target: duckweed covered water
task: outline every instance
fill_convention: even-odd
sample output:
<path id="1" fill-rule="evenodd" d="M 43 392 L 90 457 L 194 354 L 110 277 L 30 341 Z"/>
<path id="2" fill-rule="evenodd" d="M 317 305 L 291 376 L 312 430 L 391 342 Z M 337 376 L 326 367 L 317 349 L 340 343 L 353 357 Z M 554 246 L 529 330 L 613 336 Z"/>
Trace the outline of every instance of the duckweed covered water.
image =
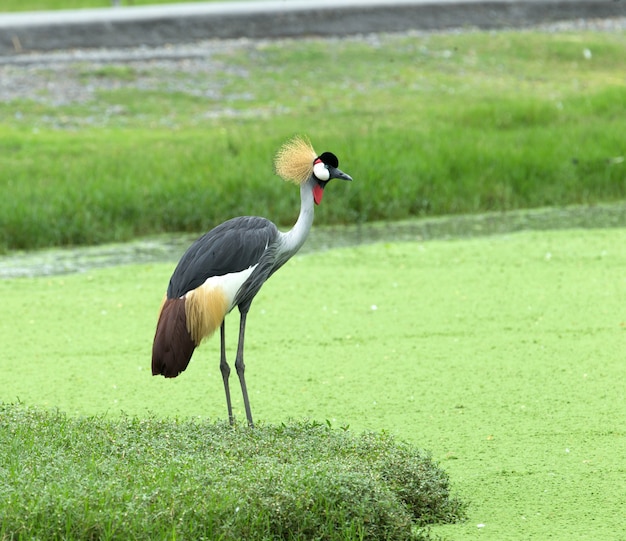
<path id="1" fill-rule="evenodd" d="M 540 230 L 578 228 L 626 227 L 626 203 L 590 206 L 576 206 L 441 217 L 386 223 L 369 223 L 328 227 L 322 225 L 314 227 L 300 253 L 309 253 L 332 248 L 353 246 L 378 242 L 418 241 L 425 240 L 475 237 L 524 230 Z M 199 235 L 185 234 L 175 235 L 169 234 L 122 243 L 98 246 L 42 250 L 38 251 L 13 253 L 0 257 L 0 278 L 28 277 L 65 274 L 112 266 L 142 263 L 176 262 L 186 248 Z"/>

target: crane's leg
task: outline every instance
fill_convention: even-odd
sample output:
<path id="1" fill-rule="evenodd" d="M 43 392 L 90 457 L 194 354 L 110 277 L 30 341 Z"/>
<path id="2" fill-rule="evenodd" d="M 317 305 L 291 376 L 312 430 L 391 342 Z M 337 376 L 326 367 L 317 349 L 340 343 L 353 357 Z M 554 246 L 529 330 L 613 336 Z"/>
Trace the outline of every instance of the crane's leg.
<path id="1" fill-rule="evenodd" d="M 247 310 L 241 312 L 239 338 L 235 366 L 240 382 L 242 391 L 247 420 L 250 427 L 254 427 L 248 396 L 244 373 L 245 371 L 245 366 L 243 358 L 245 327 L 247 314 Z"/>
<path id="2" fill-rule="evenodd" d="M 232 409 L 229 385 L 229 377 L 231 369 L 226 360 L 225 333 L 225 319 L 220 328 L 221 345 L 220 364 L 220 370 L 222 374 L 226 398 L 229 422 L 232 426 L 234 420 L 233 416 Z"/>

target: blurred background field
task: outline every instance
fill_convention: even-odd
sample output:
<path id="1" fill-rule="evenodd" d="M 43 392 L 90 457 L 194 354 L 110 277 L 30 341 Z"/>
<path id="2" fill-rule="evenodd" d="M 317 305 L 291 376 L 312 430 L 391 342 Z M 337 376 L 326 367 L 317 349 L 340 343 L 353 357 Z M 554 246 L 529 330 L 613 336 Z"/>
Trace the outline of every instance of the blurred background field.
<path id="1" fill-rule="evenodd" d="M 263 214 L 285 227 L 294 222 L 298 206 L 298 191 L 284 185 L 273 173 L 272 156 L 280 144 L 294 133 L 308 133 L 318 151 L 333 150 L 356 181 L 343 190 L 331 185 L 317 215 L 316 224 L 350 224 L 452 214 L 619 201 L 626 196 L 625 134 L 626 130 L 626 35 L 622 32 L 580 32 L 504 31 L 483 33 L 470 31 L 438 34 L 378 35 L 330 40 L 238 41 L 205 43 L 149 60 L 81 59 L 0 65 L 0 75 L 6 83 L 0 93 L 0 148 L 1 154 L 0 251 L 101 243 L 165 232 L 198 232 L 237 214 Z"/>
<path id="2" fill-rule="evenodd" d="M 52 10 L 93 8 L 101 8 L 117 6 L 138 6 L 160 4 L 187 3 L 205 1 L 218 1 L 216 0 L 4 0 L 0 8 L 0 12 L 14 12 L 29 11 Z M 234 0 L 218 0 L 222 2 Z"/>

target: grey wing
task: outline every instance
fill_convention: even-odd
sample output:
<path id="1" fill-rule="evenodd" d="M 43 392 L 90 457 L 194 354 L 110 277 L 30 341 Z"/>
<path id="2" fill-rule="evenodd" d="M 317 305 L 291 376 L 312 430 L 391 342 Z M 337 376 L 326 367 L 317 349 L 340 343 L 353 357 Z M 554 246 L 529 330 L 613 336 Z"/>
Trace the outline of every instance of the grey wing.
<path id="1" fill-rule="evenodd" d="M 234 304 L 239 306 L 240 311 L 247 312 L 253 299 L 260 289 L 263 284 L 269 277 L 272 273 L 274 269 L 276 261 L 276 253 L 278 244 L 274 242 L 268 246 L 262 255 L 256 267 L 248 279 L 242 285 L 236 294 Z"/>
<path id="2" fill-rule="evenodd" d="M 239 217 L 224 222 L 201 237 L 190 246 L 179 262 L 170 280 L 167 294 L 168 298 L 177 298 L 196 288 L 213 276 L 219 276 L 247 269 L 255 265 L 259 265 L 251 277 L 262 267 L 269 265 L 275 251 L 274 247 L 278 232 L 276 226 L 269 220 L 259 217 Z"/>

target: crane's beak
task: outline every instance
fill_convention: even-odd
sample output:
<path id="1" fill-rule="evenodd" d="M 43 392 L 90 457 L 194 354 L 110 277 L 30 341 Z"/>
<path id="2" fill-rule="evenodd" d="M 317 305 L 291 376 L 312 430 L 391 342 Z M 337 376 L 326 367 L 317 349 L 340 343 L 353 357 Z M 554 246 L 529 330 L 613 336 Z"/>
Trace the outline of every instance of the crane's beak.
<path id="1" fill-rule="evenodd" d="M 334 178 L 341 179 L 347 181 L 351 181 L 353 180 L 351 176 L 345 173 L 339 169 L 334 167 L 329 167 L 330 177 L 330 179 Z"/>

